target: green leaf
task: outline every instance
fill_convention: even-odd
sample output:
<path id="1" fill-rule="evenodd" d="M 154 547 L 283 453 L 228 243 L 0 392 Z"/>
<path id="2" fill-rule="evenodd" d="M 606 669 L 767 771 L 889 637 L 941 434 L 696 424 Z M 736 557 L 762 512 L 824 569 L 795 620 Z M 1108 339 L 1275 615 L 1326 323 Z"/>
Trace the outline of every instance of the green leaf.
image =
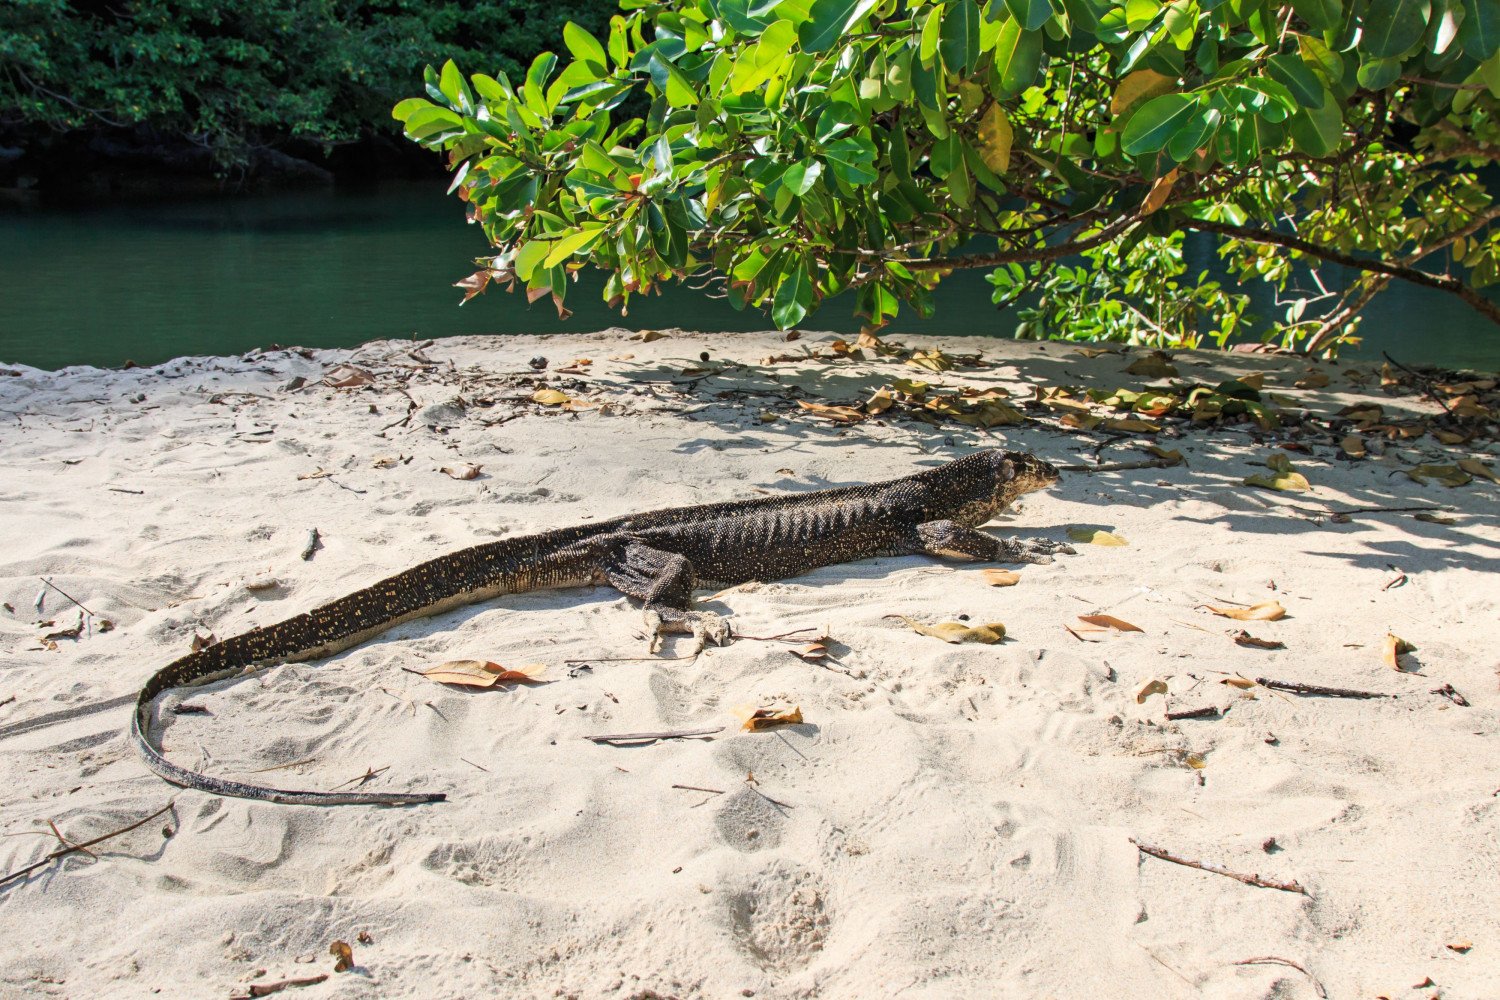
<path id="1" fill-rule="evenodd" d="M 1180 131 L 1190 126 L 1198 110 L 1198 101 L 1195 95 L 1174 93 L 1155 97 L 1140 107 L 1128 120 L 1122 138 L 1122 151 L 1131 157 L 1159 151 Z"/>
<path id="2" fill-rule="evenodd" d="M 1292 5 L 1296 14 L 1312 28 L 1318 31 L 1327 31 L 1337 29 L 1343 21 L 1343 15 L 1340 0 L 1292 0 Z"/>
<path id="3" fill-rule="evenodd" d="M 576 252 L 593 244 L 604 232 L 603 223 L 594 223 L 560 237 L 553 243 L 543 262 L 544 267 L 551 268 L 563 262 Z"/>
<path id="4" fill-rule="evenodd" d="M 810 310 L 813 298 L 812 282 L 805 263 L 799 261 L 790 272 L 783 275 L 774 296 L 772 314 L 773 321 L 779 329 L 788 329 L 800 323 Z"/>
<path id="5" fill-rule="evenodd" d="M 1149 25 L 1159 14 L 1163 5 L 1159 0 L 1126 0 L 1124 7 L 1127 27 L 1132 31 L 1140 31 Z"/>
<path id="6" fill-rule="evenodd" d="M 446 61 L 441 71 L 439 82 L 439 89 L 452 105 L 463 110 L 469 110 L 473 104 L 472 97 L 464 80 L 455 63 L 451 59 Z"/>
<path id="7" fill-rule="evenodd" d="M 517 275 L 521 280 L 530 282 L 534 274 L 551 248 L 551 241 L 544 239 L 534 239 L 526 242 L 516 252 L 513 258 L 513 267 Z"/>
<path id="8" fill-rule="evenodd" d="M 1493 0 L 1463 0 L 1464 18 L 1458 29 L 1457 37 L 1463 46 L 1465 54 L 1478 60 L 1487 60 L 1500 49 L 1500 5 Z"/>
<path id="9" fill-rule="evenodd" d="M 950 73 L 965 75 L 973 71 L 979 55 L 979 9 L 975 0 L 955 0 L 947 10 L 942 20 L 939 49 L 945 66 Z"/>
<path id="10" fill-rule="evenodd" d="M 931 67 L 938 52 L 944 8 L 942 4 L 937 4 L 929 10 L 920 35 L 918 55 L 920 63 L 926 67 Z"/>
<path id="11" fill-rule="evenodd" d="M 1005 0 L 1005 6 L 1025 31 L 1037 31 L 1053 16 L 1053 10 L 1049 0 Z"/>
<path id="12" fill-rule="evenodd" d="M 1342 135 L 1343 120 L 1340 106 L 1329 96 L 1320 108 L 1308 108 L 1300 110 L 1288 120 L 1288 130 L 1294 143 L 1299 150 L 1312 157 L 1324 157 L 1336 150 Z"/>
<path id="13" fill-rule="evenodd" d="M 411 115 L 418 110 L 425 108 L 436 107 L 431 102 L 421 98 L 408 98 L 397 103 L 392 110 L 392 117 L 399 121 L 406 122 Z"/>
<path id="14" fill-rule="evenodd" d="M 876 151 L 871 141 L 863 136 L 853 136 L 835 140 L 825 146 L 824 157 L 829 167 L 840 179 L 852 185 L 870 184 L 879 177 L 872 165 L 876 155 Z"/>
<path id="15" fill-rule="evenodd" d="M 1392 85 L 1400 78 L 1402 71 L 1402 60 L 1395 58 L 1384 58 L 1382 59 L 1367 59 L 1362 62 L 1357 71 L 1356 78 L 1360 85 L 1371 90 L 1382 90 Z"/>
<path id="16" fill-rule="evenodd" d="M 833 48 L 853 25 L 868 14 L 879 0 L 813 0 L 808 12 L 808 17 L 798 28 L 798 40 L 804 52 L 821 52 Z"/>
<path id="17" fill-rule="evenodd" d="M 1431 7 L 1430 0 L 1371 0 L 1362 20 L 1363 34 L 1361 40 L 1361 50 L 1378 58 L 1400 57 L 1419 43 L 1425 30 Z"/>
<path id="18" fill-rule="evenodd" d="M 783 185 L 799 197 L 807 194 L 814 186 L 823 169 L 821 162 L 813 159 L 805 159 L 795 163 L 785 171 L 781 179 Z"/>
<path id="19" fill-rule="evenodd" d="M 604 47 L 587 31 L 572 21 L 567 21 L 563 27 L 563 35 L 564 43 L 576 61 L 591 65 L 599 76 L 607 72 L 608 60 Z"/>
<path id="20" fill-rule="evenodd" d="M 1042 33 L 1025 32 L 1018 21 L 1008 17 L 1002 24 L 995 46 L 993 68 L 999 92 L 996 96 L 1009 96 L 1019 94 L 1034 82 L 1039 69 L 1042 52 Z"/>
<path id="21" fill-rule="evenodd" d="M 1317 108 L 1321 106 L 1325 96 L 1325 87 L 1318 77 L 1299 56 L 1288 54 L 1270 56 L 1267 62 L 1267 70 L 1272 78 L 1286 87 L 1303 106 Z"/>
<path id="22" fill-rule="evenodd" d="M 1309 36 L 1298 36 L 1299 51 L 1303 60 L 1331 87 L 1342 82 L 1344 71 L 1344 62 L 1341 56 L 1320 39 Z"/>

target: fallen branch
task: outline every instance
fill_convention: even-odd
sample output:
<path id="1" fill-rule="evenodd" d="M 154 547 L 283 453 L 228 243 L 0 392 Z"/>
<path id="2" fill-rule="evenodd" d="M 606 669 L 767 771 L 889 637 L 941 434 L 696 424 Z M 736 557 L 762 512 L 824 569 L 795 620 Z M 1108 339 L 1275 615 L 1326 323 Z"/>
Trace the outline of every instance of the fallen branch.
<path id="1" fill-rule="evenodd" d="M 661 740 L 695 738 L 714 735 L 723 731 L 722 727 L 707 729 L 597 735 L 582 737 L 590 742 L 609 744 L 641 742 L 652 742 Z"/>
<path id="2" fill-rule="evenodd" d="M 1131 838 L 1131 843 L 1135 844 L 1140 852 L 1172 863 L 1232 878 L 1245 884 L 1301 894 L 1308 895 L 1307 891 L 1296 882 L 1281 882 L 1262 878 L 1256 874 L 1246 874 L 1234 872 L 1214 864 L 1194 861 L 1176 856 L 1162 849 L 1141 843 Z"/>
<path id="3" fill-rule="evenodd" d="M 1177 460 L 1158 458 L 1146 461 L 1091 465 L 1080 464 L 1055 466 L 1059 471 L 1087 473 L 1125 471 L 1158 468 L 1168 468 L 1182 463 Z"/>
<path id="4" fill-rule="evenodd" d="M 1318 996 L 1326 1000 L 1328 995 L 1326 990 L 1318 979 L 1304 967 L 1291 960 L 1274 956 L 1263 956 L 1237 961 L 1231 964 L 1242 966 L 1260 964 L 1274 964 L 1287 966 L 1301 972 L 1309 978 Z"/>
<path id="5" fill-rule="evenodd" d="M 1175 712 L 1167 712 L 1165 718 L 1173 721 L 1186 719 L 1209 718 L 1217 718 L 1220 710 L 1215 706 L 1205 706 L 1200 708 Z"/>
<path id="6" fill-rule="evenodd" d="M 84 851 L 97 844 L 132 831 L 170 811 L 176 803 L 173 799 L 166 806 L 152 814 L 127 826 L 85 842 L 72 844 L 51 853 L 35 863 L 0 877 L 0 886 L 25 876 L 45 866 L 54 860 L 72 853 Z"/>
<path id="7" fill-rule="evenodd" d="M 95 617 L 94 613 L 80 602 L 62 590 L 46 578 L 40 578 L 42 583 L 59 594 L 82 610 L 91 617 Z"/>
<path id="8" fill-rule="evenodd" d="M 704 787 L 679 784 L 674 784 L 669 787 L 674 789 L 687 790 L 713 794 L 725 794 L 724 790 L 713 789 Z"/>
<path id="9" fill-rule="evenodd" d="M 315 527 L 310 529 L 307 541 L 301 553 L 301 559 L 305 561 L 311 560 L 315 551 L 321 547 L 321 536 Z"/>
<path id="10" fill-rule="evenodd" d="M 138 495 L 144 495 L 144 491 L 138 490 L 115 487 L 106 487 L 110 491 L 127 494 Z"/>
<path id="11" fill-rule="evenodd" d="M 293 987 L 302 987 L 314 985 L 324 982 L 330 977 L 326 973 L 315 976 L 249 985 L 246 997 L 251 998 L 265 997 Z"/>
<path id="12" fill-rule="evenodd" d="M 1382 698 L 1395 698 L 1397 695 L 1368 691 L 1328 687 L 1275 680 L 1257 676 L 1256 683 L 1270 689 L 1311 696 L 1337 697 L 1363 699 Z"/>

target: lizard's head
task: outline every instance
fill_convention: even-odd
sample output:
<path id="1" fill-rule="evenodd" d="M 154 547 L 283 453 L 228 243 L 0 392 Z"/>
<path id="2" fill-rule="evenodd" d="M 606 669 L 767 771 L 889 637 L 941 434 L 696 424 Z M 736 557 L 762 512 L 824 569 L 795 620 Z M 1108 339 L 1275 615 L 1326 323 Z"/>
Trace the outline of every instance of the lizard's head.
<path id="1" fill-rule="evenodd" d="M 1046 488 L 1056 483 L 1060 477 L 1059 471 L 1051 464 L 1029 453 L 997 451 L 991 453 L 996 473 L 996 499 L 1001 501 L 1002 507 L 1021 495 Z"/>
<path id="2" fill-rule="evenodd" d="M 974 454 L 954 465 L 968 467 L 962 492 L 966 494 L 960 510 L 948 515 L 960 523 L 971 526 L 983 524 L 1022 495 L 1048 487 L 1060 480 L 1059 472 L 1054 466 L 1028 453 L 1002 451 L 997 449 Z"/>

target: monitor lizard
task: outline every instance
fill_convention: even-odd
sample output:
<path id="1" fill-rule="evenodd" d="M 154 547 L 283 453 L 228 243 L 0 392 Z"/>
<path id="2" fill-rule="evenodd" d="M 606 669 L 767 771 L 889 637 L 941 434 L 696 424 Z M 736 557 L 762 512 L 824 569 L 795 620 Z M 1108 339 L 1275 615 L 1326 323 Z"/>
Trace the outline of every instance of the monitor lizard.
<path id="1" fill-rule="evenodd" d="M 139 692 L 129 734 L 147 766 L 171 783 L 216 794 L 283 803 L 319 805 L 424 803 L 443 800 L 443 793 L 320 792 L 277 789 L 208 776 L 169 761 L 152 743 L 153 701 L 168 689 L 212 682 L 262 665 L 317 659 L 348 649 L 400 624 L 506 594 L 556 588 L 608 585 L 643 603 L 654 653 L 664 633 L 692 634 L 696 649 L 733 638 L 727 621 L 715 613 L 690 610 L 694 587 L 722 588 L 749 581 L 783 579 L 821 567 L 882 555 L 926 554 L 976 560 L 1050 562 L 1052 553 L 1073 551 L 1057 542 L 1000 538 L 975 530 L 1021 495 L 1050 486 L 1060 477 L 1055 467 L 1029 454 L 988 450 L 897 480 L 797 494 L 668 509 L 486 543 L 438 557 L 311 611 L 196 650 L 160 669 Z"/>

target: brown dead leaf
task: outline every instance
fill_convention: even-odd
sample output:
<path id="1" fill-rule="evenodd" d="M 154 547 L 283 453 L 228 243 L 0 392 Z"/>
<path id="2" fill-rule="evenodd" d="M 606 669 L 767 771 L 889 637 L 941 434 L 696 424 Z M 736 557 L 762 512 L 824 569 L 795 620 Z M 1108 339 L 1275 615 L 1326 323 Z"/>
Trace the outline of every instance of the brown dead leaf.
<path id="1" fill-rule="evenodd" d="M 1150 379 L 1171 377 L 1175 377 L 1179 374 L 1177 368 L 1173 365 L 1169 356 L 1162 351 L 1153 351 L 1135 360 L 1124 369 L 1127 373 Z"/>
<path id="2" fill-rule="evenodd" d="M 1459 522 L 1455 518 L 1428 511 L 1423 511 L 1414 515 L 1415 519 L 1423 522 L 1449 526 L 1455 525 Z"/>
<path id="3" fill-rule="evenodd" d="M 742 727 L 744 731 L 756 732 L 768 730 L 780 726 L 801 724 L 804 720 L 799 706 L 788 710 L 779 710 L 764 708 L 758 708 L 749 713 L 742 721 Z"/>
<path id="4" fill-rule="evenodd" d="M 1099 425 L 1103 430 L 1132 433 L 1147 433 L 1152 434 L 1160 432 L 1161 425 L 1145 420 L 1134 418 L 1119 418 L 1115 419 L 1106 419 Z"/>
<path id="5" fill-rule="evenodd" d="M 523 683 L 528 684 L 545 683 L 542 676 L 547 668 L 542 664 L 532 664 L 513 669 L 507 668 L 490 661 L 468 660 L 453 660 L 426 669 L 409 671 L 440 683 L 469 687 L 487 688 L 504 683 Z"/>
<path id="6" fill-rule="evenodd" d="M 1002 569 L 987 569 L 982 571 L 985 580 L 988 585 L 998 587 L 1004 587 L 1013 586 L 1019 583 L 1021 578 L 1020 573 L 1015 571 Z"/>
<path id="7" fill-rule="evenodd" d="M 1459 469 L 1474 476 L 1487 480 L 1493 483 L 1500 483 L 1500 477 L 1487 465 L 1474 457 L 1457 461 Z"/>
<path id="8" fill-rule="evenodd" d="M 1091 431 L 1098 427 L 1103 421 L 1102 417 L 1086 413 L 1065 413 L 1060 419 L 1060 423 L 1065 427 L 1086 432 Z"/>
<path id="9" fill-rule="evenodd" d="M 442 466 L 439 471 L 456 480 L 468 481 L 476 479 L 481 473 L 482 465 L 470 463 L 465 463 L 454 466 Z"/>
<path id="10" fill-rule="evenodd" d="M 347 972 L 354 967 L 352 947 L 342 940 L 335 940 L 329 947 L 329 953 L 337 958 L 334 968 L 335 973 Z"/>
<path id="11" fill-rule="evenodd" d="M 1383 660 L 1390 668 L 1399 672 L 1406 672 L 1407 668 L 1402 665 L 1399 658 L 1403 654 L 1415 652 L 1417 647 L 1403 639 L 1388 633 L 1383 644 Z"/>
<path id="12" fill-rule="evenodd" d="M 1454 432 L 1441 429 L 1433 429 L 1432 433 L 1442 444 L 1453 445 L 1465 443 L 1471 439 L 1472 435 Z"/>
<path id="13" fill-rule="evenodd" d="M 915 631 L 923 635 L 934 637 L 953 644 L 972 642 L 987 644 L 997 644 L 1005 638 L 1005 626 L 1001 623 L 990 623 L 974 626 L 967 625 L 961 622 L 944 622 L 930 626 L 922 624 L 904 616 L 897 616 Z"/>
<path id="14" fill-rule="evenodd" d="M 1143 202 L 1141 208 L 1141 216 L 1149 215 L 1159 210 L 1166 203 L 1179 176 L 1179 168 L 1174 168 L 1166 174 L 1156 179 Z"/>
<path id="15" fill-rule="evenodd" d="M 1465 954 L 1473 948 L 1473 941 L 1465 940 L 1449 943 L 1445 945 L 1448 949 L 1460 954 Z"/>
<path id="16" fill-rule="evenodd" d="M 1147 699 L 1153 695 L 1159 694 L 1165 696 L 1169 690 L 1166 682 L 1159 679 L 1151 679 L 1136 694 L 1137 704 L 1144 704 Z"/>
<path id="17" fill-rule="evenodd" d="M 218 641 L 214 634 L 211 632 L 206 636 L 200 634 L 195 631 L 190 646 L 191 652 L 196 652 L 216 644 Z"/>
<path id="18" fill-rule="evenodd" d="M 1306 389 L 1318 389 L 1327 387 L 1330 383 L 1330 378 L 1326 373 L 1314 369 L 1309 371 L 1304 376 L 1294 382 L 1295 388 Z"/>
<path id="19" fill-rule="evenodd" d="M 1144 450 L 1157 457 L 1170 462 L 1173 466 L 1183 464 L 1185 460 L 1183 454 L 1178 450 L 1169 450 L 1156 445 L 1151 445 Z"/>
<path id="20" fill-rule="evenodd" d="M 1255 682 L 1246 678 L 1240 677 L 1230 677 L 1222 679 L 1220 683 L 1234 687 L 1241 690 L 1247 690 L 1255 686 Z"/>
<path id="21" fill-rule="evenodd" d="M 1284 617 L 1286 612 L 1283 606 L 1277 601 L 1259 602 L 1251 607 L 1229 607 L 1210 605 L 1201 605 L 1217 615 L 1241 621 L 1275 621 Z"/>
<path id="22" fill-rule="evenodd" d="M 1078 615 L 1079 620 L 1091 625 L 1110 628 L 1123 632 L 1144 632 L 1144 630 L 1133 624 L 1113 616 L 1105 614 L 1095 614 L 1093 615 Z"/>
<path id="23" fill-rule="evenodd" d="M 1274 650 L 1286 648 L 1284 642 L 1258 638 L 1243 630 L 1232 632 L 1231 636 L 1236 645 L 1244 647 Z"/>
<path id="24" fill-rule="evenodd" d="M 1351 459 L 1358 459 L 1367 457 L 1366 448 L 1363 439 L 1356 435 L 1350 435 L 1343 438 L 1340 445 L 1342 452 Z"/>
<path id="25" fill-rule="evenodd" d="M 807 662 L 820 662 L 828 657 L 827 646 L 820 642 L 814 642 L 800 649 L 792 649 L 790 652 Z"/>
<path id="26" fill-rule="evenodd" d="M 1086 358 L 1091 359 L 1097 358 L 1101 356 L 1121 353 L 1120 348 L 1103 348 L 1084 346 L 1078 346 L 1073 349 L 1079 354 Z"/>
<path id="27" fill-rule="evenodd" d="M 373 384 L 375 378 L 368 370 L 352 365 L 342 364 L 335 367 L 325 374 L 323 382 L 326 386 L 337 389 L 352 388 Z"/>
<path id="28" fill-rule="evenodd" d="M 798 399 L 799 406 L 817 416 L 843 423 L 856 423 L 866 418 L 867 414 L 850 407 L 815 403 Z"/>

